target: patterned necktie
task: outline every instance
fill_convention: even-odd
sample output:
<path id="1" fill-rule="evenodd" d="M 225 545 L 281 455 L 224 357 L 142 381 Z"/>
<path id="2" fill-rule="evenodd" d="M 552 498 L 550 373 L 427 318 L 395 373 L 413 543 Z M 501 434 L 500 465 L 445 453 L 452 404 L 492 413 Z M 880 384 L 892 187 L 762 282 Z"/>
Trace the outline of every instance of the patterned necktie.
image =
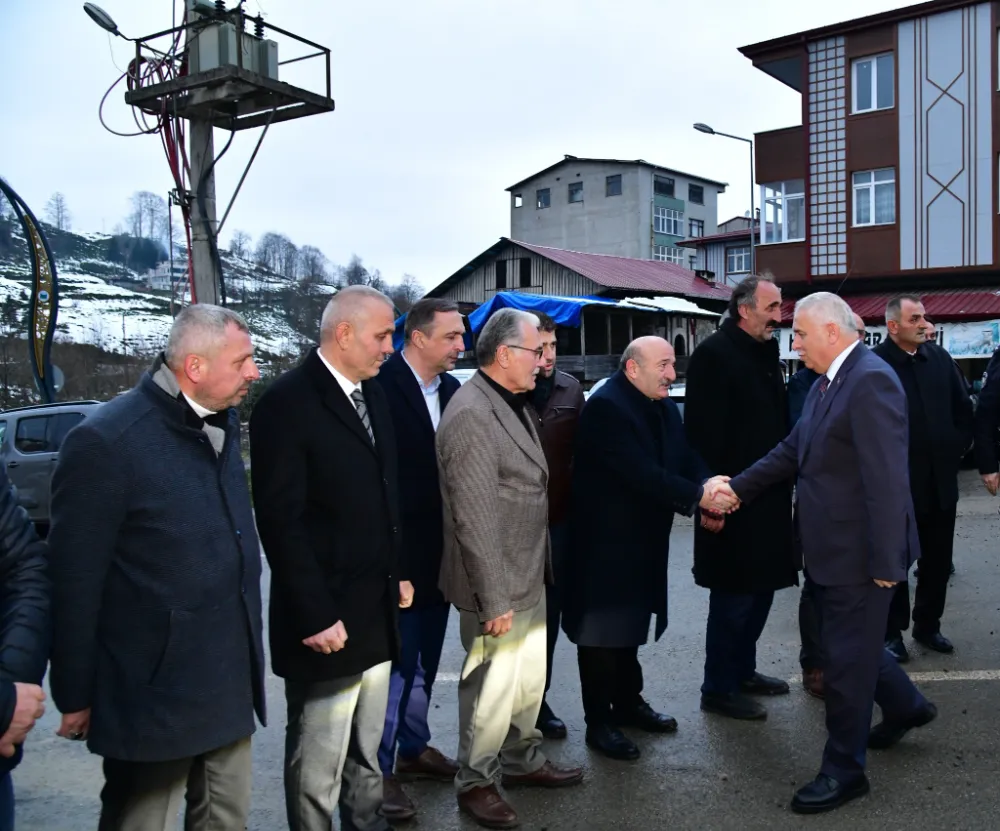
<path id="1" fill-rule="evenodd" d="M 373 444 L 375 443 L 374 437 L 366 404 L 361 390 L 354 390 L 351 394 L 351 398 L 356 407 L 359 416 Z"/>
<path id="2" fill-rule="evenodd" d="M 827 375 L 823 375 L 820 381 L 819 386 L 819 392 L 821 400 L 824 398 L 826 393 L 829 386 L 829 378 Z"/>

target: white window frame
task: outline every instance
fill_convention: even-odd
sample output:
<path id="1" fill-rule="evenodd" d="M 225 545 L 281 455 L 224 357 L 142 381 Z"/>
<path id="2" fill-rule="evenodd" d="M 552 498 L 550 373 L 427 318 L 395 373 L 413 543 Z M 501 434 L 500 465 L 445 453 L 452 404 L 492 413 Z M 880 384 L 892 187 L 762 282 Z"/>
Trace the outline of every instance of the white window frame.
<path id="1" fill-rule="evenodd" d="M 654 232 L 684 238 L 684 212 L 660 206 L 654 206 L 653 215 L 653 228 Z"/>
<path id="2" fill-rule="evenodd" d="M 750 272 L 750 245 L 745 246 L 731 247 L 726 249 L 726 274 L 746 274 Z"/>
<path id="3" fill-rule="evenodd" d="M 705 236 L 705 224 L 703 219 L 689 218 L 688 224 L 689 230 L 689 238 L 697 238 Z M 694 223 L 700 224 L 701 228 L 699 232 L 695 234 Z"/>
<path id="4" fill-rule="evenodd" d="M 760 244 L 762 245 L 804 241 L 807 221 L 805 206 L 804 180 L 791 180 L 783 182 L 768 183 L 761 186 L 760 203 L 762 207 L 760 223 Z M 790 202 L 802 202 L 802 236 L 789 236 L 789 228 L 786 219 L 788 213 L 787 208 Z M 795 188 L 788 188 L 793 183 L 800 185 Z M 775 233 L 780 226 L 780 234 Z"/>
<path id="5" fill-rule="evenodd" d="M 896 224 L 896 180 L 894 168 L 881 168 L 872 170 L 856 171 L 852 174 L 852 190 L 853 194 L 852 215 L 852 227 L 869 227 Z M 889 186 L 893 197 L 892 206 L 892 220 L 877 221 L 876 216 L 876 207 L 875 194 L 876 188 Z M 859 200 L 867 200 L 869 221 L 861 223 L 858 219 L 858 210 Z M 891 174 L 891 178 L 883 178 L 879 181 L 875 181 L 875 175 L 887 173 Z M 868 180 L 858 183 L 858 177 L 866 176 Z"/>
<path id="6" fill-rule="evenodd" d="M 895 105 L 895 77 L 896 69 L 894 52 L 885 52 L 852 60 L 851 65 L 851 114 L 859 114 L 893 109 Z M 878 58 L 888 57 L 892 58 L 893 85 L 892 100 L 888 105 L 879 106 L 878 97 Z M 870 63 L 872 68 L 871 75 L 871 98 L 872 106 L 864 109 L 858 108 L 858 67 L 865 63 Z"/>
<path id="7" fill-rule="evenodd" d="M 683 250 L 677 246 L 669 245 L 654 245 L 652 252 L 652 259 L 656 261 L 665 262 L 670 262 L 679 265 L 683 265 Z"/>

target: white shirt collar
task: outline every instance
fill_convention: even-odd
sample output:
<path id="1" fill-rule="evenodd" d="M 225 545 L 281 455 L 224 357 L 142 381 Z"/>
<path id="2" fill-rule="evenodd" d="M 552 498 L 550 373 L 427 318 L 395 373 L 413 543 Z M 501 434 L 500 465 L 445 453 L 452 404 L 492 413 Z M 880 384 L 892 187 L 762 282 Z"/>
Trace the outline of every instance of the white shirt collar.
<path id="1" fill-rule="evenodd" d="M 429 383 L 425 383 L 421 376 L 409 361 L 406 356 L 405 349 L 401 352 L 401 356 L 417 380 L 418 384 L 425 395 L 429 395 L 436 393 L 441 383 L 441 375 L 436 375 Z"/>
<path id="2" fill-rule="evenodd" d="M 350 398 L 353 392 L 362 390 L 360 382 L 356 383 L 352 382 L 348 379 L 331 364 L 323 355 L 321 351 L 317 350 L 317 354 L 322 362 L 331 373 L 347 397 Z"/>
<path id="3" fill-rule="evenodd" d="M 826 375 L 830 382 L 832 383 L 837 373 L 853 349 L 857 347 L 860 341 L 856 341 L 844 349 L 833 361 L 827 371 Z"/>
<path id="4" fill-rule="evenodd" d="M 182 392 L 183 397 L 191 408 L 200 418 L 205 419 L 209 416 L 213 415 L 217 412 L 205 408 L 196 402 L 185 393 Z"/>

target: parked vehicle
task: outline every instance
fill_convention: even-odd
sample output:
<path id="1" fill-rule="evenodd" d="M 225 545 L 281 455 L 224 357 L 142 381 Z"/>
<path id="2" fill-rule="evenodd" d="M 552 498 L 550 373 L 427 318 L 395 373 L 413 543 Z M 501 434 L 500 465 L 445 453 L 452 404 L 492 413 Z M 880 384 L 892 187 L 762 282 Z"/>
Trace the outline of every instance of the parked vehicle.
<path id="1" fill-rule="evenodd" d="M 85 418 L 101 401 L 77 401 L 22 407 L 0 412 L 0 458 L 6 466 L 9 478 L 16 489 L 20 504 L 25 508 L 41 534 L 47 533 L 50 517 L 51 480 L 62 442 L 68 432 Z"/>

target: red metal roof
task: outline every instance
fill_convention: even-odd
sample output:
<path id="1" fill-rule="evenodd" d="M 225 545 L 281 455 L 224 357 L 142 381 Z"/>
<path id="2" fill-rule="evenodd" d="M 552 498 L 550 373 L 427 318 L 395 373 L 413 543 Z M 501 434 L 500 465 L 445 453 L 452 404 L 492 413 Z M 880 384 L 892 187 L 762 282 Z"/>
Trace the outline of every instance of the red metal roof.
<path id="1" fill-rule="evenodd" d="M 510 241 L 515 244 L 561 265 L 607 288 L 660 292 L 664 294 L 725 301 L 730 297 L 732 288 L 721 284 L 713 284 L 683 266 L 666 262 L 578 252 L 529 244 L 515 240 Z"/>
<path id="2" fill-rule="evenodd" d="M 956 320 L 1000 317 L 1000 289 L 983 288 L 971 290 L 934 290 L 914 293 L 921 297 L 928 317 L 934 320 Z M 884 321 L 885 307 L 890 299 L 900 293 L 862 295 L 844 295 L 844 300 L 867 322 Z M 789 299 L 782 302 L 782 321 L 791 322 L 796 300 Z"/>

